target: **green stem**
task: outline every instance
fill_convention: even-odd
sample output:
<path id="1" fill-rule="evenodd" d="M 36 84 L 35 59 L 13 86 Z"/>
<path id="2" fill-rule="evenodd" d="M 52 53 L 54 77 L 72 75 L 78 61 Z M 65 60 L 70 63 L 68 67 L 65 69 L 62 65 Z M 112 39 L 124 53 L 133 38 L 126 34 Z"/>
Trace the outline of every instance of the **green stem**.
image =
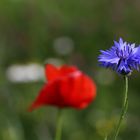
<path id="1" fill-rule="evenodd" d="M 104 139 L 105 140 L 109 139 L 108 138 L 107 134 Z"/>
<path id="2" fill-rule="evenodd" d="M 124 77 L 125 81 L 125 86 L 124 95 L 124 99 L 123 103 L 122 110 L 119 121 L 117 125 L 114 137 L 114 140 L 117 140 L 117 136 L 118 136 L 120 130 L 121 124 L 126 114 L 128 106 L 128 77 L 126 76 Z"/>
<path id="3" fill-rule="evenodd" d="M 62 124 L 62 120 L 63 122 L 62 115 L 62 110 L 60 110 L 58 111 L 57 120 L 57 124 L 56 129 L 55 140 L 61 140 Z"/>

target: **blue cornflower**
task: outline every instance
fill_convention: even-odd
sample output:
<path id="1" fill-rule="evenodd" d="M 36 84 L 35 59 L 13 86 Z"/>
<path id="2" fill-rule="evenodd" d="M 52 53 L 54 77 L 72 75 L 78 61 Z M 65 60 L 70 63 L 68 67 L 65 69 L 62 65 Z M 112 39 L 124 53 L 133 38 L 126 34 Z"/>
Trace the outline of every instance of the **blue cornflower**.
<path id="1" fill-rule="evenodd" d="M 101 53 L 98 58 L 98 60 L 101 65 L 102 66 L 107 68 L 111 68 L 116 71 L 120 74 L 126 75 L 131 73 L 133 69 L 139 70 L 140 58 L 140 46 L 136 47 L 135 48 L 135 44 L 131 44 L 123 41 L 121 37 L 119 40 L 119 42 L 114 41 L 114 45 L 108 50 L 103 51 L 103 50 L 100 51 Z"/>

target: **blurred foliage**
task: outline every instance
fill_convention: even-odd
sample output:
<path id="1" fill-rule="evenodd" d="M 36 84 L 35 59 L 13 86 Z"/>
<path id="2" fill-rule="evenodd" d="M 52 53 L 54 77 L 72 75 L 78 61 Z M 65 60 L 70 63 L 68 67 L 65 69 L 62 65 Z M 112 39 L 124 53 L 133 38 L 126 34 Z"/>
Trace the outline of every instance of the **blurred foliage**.
<path id="1" fill-rule="evenodd" d="M 52 107 L 48 107 L 36 110 L 32 113 L 27 112 L 28 107 L 37 95 L 43 84 L 43 80 L 28 82 L 13 82 L 8 79 L 7 73 L 7 69 L 11 66 L 15 64 L 25 65 L 31 63 L 38 63 L 43 66 L 45 62 L 73 64 L 76 65 L 82 70 L 91 76 L 96 81 L 98 88 L 97 98 L 87 109 L 78 111 L 72 109 L 64 110 L 63 140 L 102 140 L 104 136 L 107 133 L 113 134 L 113 129 L 121 107 L 123 86 L 123 78 L 120 76 L 109 70 L 104 70 L 98 67 L 97 58 L 100 49 L 107 49 L 113 44 L 113 40 L 117 40 L 121 37 L 128 41 L 133 42 L 140 43 L 140 17 L 140 0 L 79 0 L 0 0 L 0 140 L 53 140 L 54 135 L 57 109 Z M 120 139 L 135 140 L 140 140 L 140 112 L 139 108 L 140 104 L 139 100 L 140 78 L 140 74 L 134 72 L 130 78 L 129 91 L 129 108 L 127 118 L 121 131 Z M 60 53 L 66 46 L 74 48 L 63 54 Z M 59 45 L 57 44 L 58 40 L 59 39 Z"/>

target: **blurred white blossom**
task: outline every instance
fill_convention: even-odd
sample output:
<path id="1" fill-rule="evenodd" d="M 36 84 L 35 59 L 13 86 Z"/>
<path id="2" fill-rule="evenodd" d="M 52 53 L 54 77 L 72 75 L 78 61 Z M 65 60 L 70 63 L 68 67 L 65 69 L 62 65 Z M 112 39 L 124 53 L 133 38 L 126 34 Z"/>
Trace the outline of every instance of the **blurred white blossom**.
<path id="1" fill-rule="evenodd" d="M 25 65 L 11 65 L 7 70 L 6 75 L 9 81 L 14 82 L 20 83 L 25 82 L 32 82 L 42 80 L 44 79 L 44 69 L 41 65 L 33 63 Z"/>
<path id="2" fill-rule="evenodd" d="M 45 64 L 52 64 L 56 66 L 60 66 L 64 63 L 63 60 L 56 58 L 49 58 L 45 60 Z"/>
<path id="3" fill-rule="evenodd" d="M 53 46 L 55 51 L 59 54 L 61 55 L 65 55 L 69 54 L 73 51 L 74 47 L 74 43 L 72 39 L 68 37 L 61 37 L 56 39 L 55 38 Z"/>

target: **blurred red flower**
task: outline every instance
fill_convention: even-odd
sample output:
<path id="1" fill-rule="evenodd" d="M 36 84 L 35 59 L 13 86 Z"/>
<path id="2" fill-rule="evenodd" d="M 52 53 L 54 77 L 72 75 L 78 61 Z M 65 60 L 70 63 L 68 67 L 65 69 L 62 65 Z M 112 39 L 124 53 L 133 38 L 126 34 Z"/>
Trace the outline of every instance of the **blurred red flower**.
<path id="1" fill-rule="evenodd" d="M 80 109 L 82 109 L 88 106 L 95 97 L 96 95 L 96 86 L 93 80 L 89 79 L 91 78 L 89 77 L 76 68 L 77 67 L 64 65 L 62 67 L 58 68 L 50 64 L 47 64 L 45 70 L 45 72 L 48 82 L 44 85 L 37 98 L 33 103 L 29 109 L 29 111 L 31 111 L 41 106 L 47 105 L 51 105 L 56 106 L 60 108 L 69 107 Z"/>

